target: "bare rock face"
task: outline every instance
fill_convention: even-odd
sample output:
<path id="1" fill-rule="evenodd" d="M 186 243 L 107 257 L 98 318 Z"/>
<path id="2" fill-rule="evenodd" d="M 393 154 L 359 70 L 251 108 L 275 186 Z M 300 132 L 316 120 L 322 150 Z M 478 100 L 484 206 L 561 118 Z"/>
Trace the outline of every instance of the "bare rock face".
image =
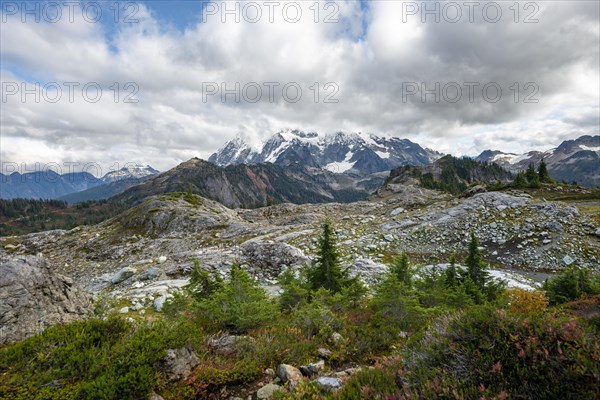
<path id="1" fill-rule="evenodd" d="M 34 335 L 53 325 L 70 322 L 92 316 L 93 308 L 91 297 L 88 293 L 76 287 L 70 278 L 54 273 L 43 258 L 32 256 L 21 256 L 14 258 L 4 257 L 0 259 L 0 344 L 10 342 L 22 340 Z"/>

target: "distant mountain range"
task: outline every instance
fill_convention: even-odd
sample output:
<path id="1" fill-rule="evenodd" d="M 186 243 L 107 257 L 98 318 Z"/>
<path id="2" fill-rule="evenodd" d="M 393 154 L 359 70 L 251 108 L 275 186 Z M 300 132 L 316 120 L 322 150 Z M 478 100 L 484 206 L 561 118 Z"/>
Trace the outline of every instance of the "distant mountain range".
<path id="1" fill-rule="evenodd" d="M 307 133 L 297 130 L 284 130 L 276 133 L 258 147 L 253 147 L 249 145 L 239 136 L 228 142 L 207 160 L 219 166 L 225 166 L 242 164 L 249 165 L 264 163 L 271 163 L 284 167 L 294 164 L 300 164 L 305 166 L 324 169 L 336 173 L 342 173 L 363 176 L 380 172 L 386 172 L 396 167 L 404 165 L 425 165 L 440 158 L 443 154 L 423 148 L 407 139 L 379 137 L 371 134 L 338 132 L 334 134 L 322 135 L 312 132 Z"/>
<path id="2" fill-rule="evenodd" d="M 127 166 L 115 171 L 110 171 L 101 178 L 97 178 L 86 172 L 59 174 L 51 170 L 33 172 L 21 174 L 17 172 L 8 175 L 0 174 L 0 198 L 5 199 L 21 198 L 34 199 L 61 199 L 69 202 L 91 200 L 99 200 L 111 197 L 126 188 L 141 182 L 147 177 L 159 173 L 153 167 L 136 164 Z M 78 196 L 68 197 L 76 193 Z"/>
<path id="3" fill-rule="evenodd" d="M 195 157 L 166 172 L 150 177 L 144 182 L 128 189 L 112 198 L 130 204 L 139 203 L 149 196 L 174 192 L 186 192 L 190 190 L 195 194 L 217 201 L 231 208 L 253 208 L 281 202 L 298 203 L 350 202 L 364 199 L 376 188 L 369 179 L 364 180 L 342 174 L 337 174 L 322 169 L 296 164 L 285 167 L 269 163 L 246 165 L 241 164 L 222 167 Z M 384 174 L 380 180 L 386 179 Z"/>
<path id="4" fill-rule="evenodd" d="M 557 181 L 575 182 L 585 186 L 600 187 L 600 136 L 583 136 L 577 139 L 564 141 L 558 147 L 544 152 L 534 151 L 523 154 L 515 154 L 498 151 L 486 150 L 476 157 L 475 160 L 495 163 L 512 172 L 524 171 L 532 162 L 536 167 L 544 157 L 550 176 Z"/>
<path id="5" fill-rule="evenodd" d="M 423 167 L 423 175 L 431 171 L 437 180 L 436 171 L 446 167 L 451 159 L 441 162 L 443 154 L 422 147 L 406 139 L 380 137 L 362 133 L 339 133 L 324 135 L 293 130 L 284 130 L 275 134 L 257 147 L 250 146 L 239 137 L 227 143 L 207 160 L 192 159 L 162 174 L 149 166 L 132 165 L 97 178 L 87 173 L 58 174 L 52 171 L 21 174 L 1 175 L 0 199 L 29 198 L 60 199 L 71 203 L 89 200 L 99 200 L 113 197 L 131 204 L 140 201 L 146 196 L 190 189 L 195 193 L 220 202 L 230 207 L 255 207 L 276 202 L 311 203 L 328 202 L 345 202 L 365 199 L 382 185 L 390 172 L 404 166 Z M 529 163 L 536 165 L 544 158 L 551 176 L 558 181 L 576 182 L 586 186 L 600 186 L 600 136 L 583 136 L 577 139 L 565 141 L 556 148 L 545 152 L 534 151 L 521 155 L 488 150 L 475 157 L 474 161 L 496 164 L 513 173 L 526 169 Z M 453 181 L 457 189 L 472 181 L 478 181 L 477 177 L 456 175 Z M 488 170 L 501 180 L 509 179 L 502 171 Z M 463 163 L 454 167 L 464 168 Z"/>

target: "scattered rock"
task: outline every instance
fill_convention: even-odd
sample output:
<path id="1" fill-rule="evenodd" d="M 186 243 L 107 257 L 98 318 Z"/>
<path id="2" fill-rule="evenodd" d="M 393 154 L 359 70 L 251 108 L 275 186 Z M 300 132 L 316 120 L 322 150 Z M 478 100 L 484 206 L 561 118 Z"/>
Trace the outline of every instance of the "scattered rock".
<path id="1" fill-rule="evenodd" d="M 567 255 L 563 257 L 562 262 L 567 266 L 571 265 L 574 261 L 575 260 L 571 257 Z"/>
<path id="2" fill-rule="evenodd" d="M 331 341 L 336 345 L 340 344 L 341 341 L 343 341 L 343 336 L 337 332 L 333 332 L 331 336 Z"/>
<path id="3" fill-rule="evenodd" d="M 327 389 L 332 391 L 340 389 L 342 386 L 342 380 L 338 378 L 332 377 L 321 377 L 317 378 L 316 383 L 322 386 Z"/>
<path id="4" fill-rule="evenodd" d="M 249 336 L 238 336 L 225 334 L 219 337 L 212 338 L 208 341 L 208 345 L 216 352 L 223 355 L 230 355 L 236 352 L 237 346 L 243 343 L 247 343 L 251 345 L 256 345 L 256 340 Z M 272 375 L 275 375 L 274 371 Z"/>
<path id="5" fill-rule="evenodd" d="M 466 191 L 462 193 L 461 197 L 470 197 L 475 195 L 476 194 L 483 193 L 487 192 L 487 190 L 484 186 L 480 185 L 477 185 L 467 189 Z"/>
<path id="6" fill-rule="evenodd" d="M 260 388 L 256 393 L 256 395 L 257 399 L 262 400 L 271 399 L 274 395 L 277 391 L 278 392 L 282 390 L 282 388 L 276 384 L 270 383 Z"/>
<path id="7" fill-rule="evenodd" d="M 358 367 L 352 367 L 354 368 L 349 368 L 344 371 L 344 372 L 350 376 L 354 375 L 362 371 L 362 368 Z"/>
<path id="8" fill-rule="evenodd" d="M 317 351 L 318 356 L 323 359 L 328 359 L 332 354 L 332 353 L 329 349 L 325 348 L 318 348 Z"/>
<path id="9" fill-rule="evenodd" d="M 289 388 L 292 390 L 301 382 L 303 378 L 300 370 L 293 366 L 286 364 L 280 364 L 277 369 L 277 375 L 279 379 L 280 379 L 282 383 L 287 383 Z"/>
<path id="10" fill-rule="evenodd" d="M 124 281 L 132 276 L 136 273 L 136 269 L 132 267 L 122 267 L 116 274 L 112 276 L 111 281 L 113 284 L 117 284 Z"/>
<path id="11" fill-rule="evenodd" d="M 158 256 L 157 263 L 160 264 L 161 264 L 167 261 L 167 257 L 165 256 L 160 256 L 159 258 Z"/>
<path id="12" fill-rule="evenodd" d="M 266 368 L 264 372 L 267 376 L 271 377 L 275 377 L 276 375 L 275 371 L 273 369 L 269 368 Z"/>
<path id="13" fill-rule="evenodd" d="M 165 303 L 167 299 L 167 298 L 166 294 L 155 299 L 153 303 L 154 308 L 157 312 L 161 312 Z"/>
<path id="14" fill-rule="evenodd" d="M 551 231 L 554 232 L 563 232 L 564 230 L 564 229 L 563 225 L 556 221 L 551 221 L 546 224 L 546 228 Z"/>
<path id="15" fill-rule="evenodd" d="M 156 279 L 160 277 L 160 271 L 157 267 L 152 267 L 148 269 L 139 274 L 138 279 L 143 281 Z"/>
<path id="16" fill-rule="evenodd" d="M 300 370 L 303 375 L 309 377 L 316 375 L 324 369 L 325 364 L 323 360 L 319 360 L 319 361 L 315 363 L 311 363 L 307 365 L 300 366 L 299 370 Z"/>
<path id="17" fill-rule="evenodd" d="M 122 307 L 119 311 L 120 314 L 125 314 L 129 312 L 129 307 L 125 306 L 127 307 Z"/>
<path id="18" fill-rule="evenodd" d="M 154 392 L 152 392 L 150 396 L 150 400 L 164 400 L 164 398 L 156 393 Z"/>
<path id="19" fill-rule="evenodd" d="M 405 210 L 404 208 L 400 207 L 399 207 L 390 212 L 390 216 L 395 216 L 400 214 L 404 212 Z"/>
<path id="20" fill-rule="evenodd" d="M 199 363 L 197 356 L 193 352 L 186 348 L 181 348 L 179 349 L 169 349 L 166 356 L 161 363 L 161 371 L 166 381 L 172 383 L 188 378 L 192 371 Z"/>

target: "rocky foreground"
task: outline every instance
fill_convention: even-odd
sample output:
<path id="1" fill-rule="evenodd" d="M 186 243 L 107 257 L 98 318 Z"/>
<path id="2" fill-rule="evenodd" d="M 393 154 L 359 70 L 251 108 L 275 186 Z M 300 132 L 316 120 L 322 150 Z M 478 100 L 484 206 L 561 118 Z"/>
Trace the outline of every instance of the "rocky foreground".
<path id="1" fill-rule="evenodd" d="M 166 195 L 153 197 L 115 218 L 95 226 L 79 227 L 69 231 L 58 230 L 0 239 L 3 257 L 42 255 L 52 271 L 72 278 L 75 283 L 97 296 L 120 299 L 119 306 L 123 313 L 144 313 L 148 307 L 160 310 L 168 294 L 186 285 L 196 259 L 207 270 L 226 276 L 232 264 L 237 262 L 252 273 L 262 285 L 275 294 L 278 290 L 276 278 L 287 268 L 296 269 L 309 262 L 315 247 L 316 228 L 325 217 L 330 218 L 335 228 L 344 266 L 368 283 L 375 282 L 395 255 L 407 252 L 414 264 L 446 264 L 452 252 L 464 256 L 471 231 L 475 232 L 480 241 L 483 253 L 497 277 L 507 279 L 512 286 L 530 287 L 549 274 L 571 265 L 598 270 L 600 262 L 600 244 L 598 228 L 593 219 L 570 204 L 533 199 L 526 193 L 516 191 L 479 193 L 467 198 L 456 198 L 426 189 L 404 185 L 398 188 L 387 187 L 368 201 L 345 204 L 292 205 L 283 204 L 251 210 L 227 208 L 216 202 L 196 196 Z"/>

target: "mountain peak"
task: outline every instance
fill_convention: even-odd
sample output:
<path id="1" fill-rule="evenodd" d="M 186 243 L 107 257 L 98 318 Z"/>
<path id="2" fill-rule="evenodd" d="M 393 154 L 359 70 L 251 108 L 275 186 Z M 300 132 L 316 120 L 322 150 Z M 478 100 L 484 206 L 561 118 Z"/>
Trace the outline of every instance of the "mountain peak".
<path id="1" fill-rule="evenodd" d="M 111 171 L 104 175 L 101 179 L 104 183 L 109 183 L 114 182 L 120 180 L 132 178 L 142 178 L 147 176 L 154 175 L 160 172 L 149 165 L 145 165 L 137 163 L 127 163 L 121 168 L 117 170 Z"/>
<path id="2" fill-rule="evenodd" d="M 256 164 L 268 162 L 283 166 L 295 164 L 326 169 L 332 172 L 365 175 L 386 171 L 401 165 L 424 165 L 437 158 L 435 154 L 406 139 L 379 137 L 373 134 L 358 132 L 344 132 L 340 131 L 330 134 L 320 134 L 316 132 L 306 132 L 299 129 L 283 129 L 272 135 L 256 149 L 236 139 L 228 142 L 209 158 L 210 162 L 223 166 L 241 164 Z"/>

